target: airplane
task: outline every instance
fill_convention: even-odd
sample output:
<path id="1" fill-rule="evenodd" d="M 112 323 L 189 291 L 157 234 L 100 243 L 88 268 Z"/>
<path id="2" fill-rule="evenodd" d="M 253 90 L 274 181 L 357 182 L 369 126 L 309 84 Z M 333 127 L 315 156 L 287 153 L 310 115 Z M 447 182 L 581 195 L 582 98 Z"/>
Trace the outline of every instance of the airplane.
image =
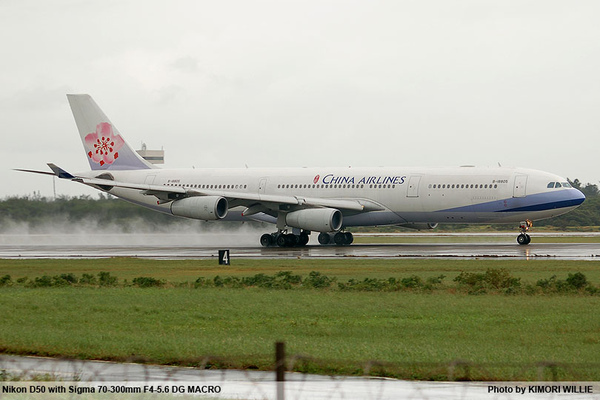
<path id="1" fill-rule="evenodd" d="M 68 99 L 91 170 L 73 174 L 51 163 L 47 164 L 53 172 L 23 169 L 17 170 L 50 175 L 87 185 L 132 203 L 171 215 L 201 220 L 257 221 L 275 224 L 277 231 L 260 236 L 260 245 L 284 247 L 306 246 L 311 232 L 319 232 L 318 239 L 319 244 L 350 245 L 354 239 L 348 227 L 394 225 L 418 229 L 435 229 L 439 223 L 479 224 L 484 223 L 519 223 L 518 245 L 527 245 L 532 241 L 528 233 L 533 221 L 563 214 L 575 209 L 585 200 L 585 196 L 564 178 L 547 172 L 523 168 L 466 166 L 446 168 L 352 168 L 210 169 L 162 169 L 148 162 L 132 149 L 93 99 L 88 94 L 67 94 Z"/>

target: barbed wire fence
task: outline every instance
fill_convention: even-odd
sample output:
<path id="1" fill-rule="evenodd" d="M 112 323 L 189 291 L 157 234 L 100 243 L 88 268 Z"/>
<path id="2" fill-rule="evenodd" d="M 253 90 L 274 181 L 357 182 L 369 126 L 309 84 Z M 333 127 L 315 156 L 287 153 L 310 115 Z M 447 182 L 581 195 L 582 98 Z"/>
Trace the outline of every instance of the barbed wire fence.
<path id="1" fill-rule="evenodd" d="M 488 398 L 501 399 L 524 398 L 523 394 L 535 395 L 535 398 L 559 398 L 569 393 L 569 398 L 600 399 L 600 383 L 592 380 L 600 370 L 600 364 L 567 364 L 546 361 L 528 364 L 481 364 L 460 360 L 443 363 L 394 363 L 375 361 L 356 363 L 341 362 L 352 375 L 330 375 L 324 374 L 331 362 L 302 355 L 286 356 L 284 343 L 277 343 L 273 371 L 211 369 L 225 360 L 221 357 L 206 356 L 198 359 L 195 367 L 182 367 L 35 357 L 0 356 L 0 399 L 48 398 L 65 399 L 149 398 L 154 399 L 196 397 L 220 399 L 268 399 L 285 400 L 322 399 L 358 399 L 373 400 L 407 398 L 420 399 L 475 399 Z M 396 379 L 400 375 L 406 379 Z"/>

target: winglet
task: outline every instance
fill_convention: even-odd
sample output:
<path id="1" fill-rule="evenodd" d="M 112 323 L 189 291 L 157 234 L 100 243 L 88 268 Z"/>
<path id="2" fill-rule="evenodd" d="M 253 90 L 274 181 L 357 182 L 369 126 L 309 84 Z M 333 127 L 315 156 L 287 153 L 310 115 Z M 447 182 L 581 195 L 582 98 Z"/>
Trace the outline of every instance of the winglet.
<path id="1" fill-rule="evenodd" d="M 62 179 L 75 179 L 75 176 L 74 176 L 61 168 L 52 163 L 51 163 L 46 164 L 50 167 L 56 176 Z"/>

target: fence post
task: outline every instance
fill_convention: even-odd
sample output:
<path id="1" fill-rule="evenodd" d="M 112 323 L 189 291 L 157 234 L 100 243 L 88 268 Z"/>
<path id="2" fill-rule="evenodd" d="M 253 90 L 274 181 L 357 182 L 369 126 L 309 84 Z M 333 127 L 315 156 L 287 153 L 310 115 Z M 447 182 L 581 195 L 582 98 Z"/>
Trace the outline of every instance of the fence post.
<path id="1" fill-rule="evenodd" d="M 276 374 L 277 400 L 284 400 L 284 392 L 285 370 L 285 342 L 276 342 L 275 346 L 276 350 L 275 354 L 276 360 L 275 368 Z"/>

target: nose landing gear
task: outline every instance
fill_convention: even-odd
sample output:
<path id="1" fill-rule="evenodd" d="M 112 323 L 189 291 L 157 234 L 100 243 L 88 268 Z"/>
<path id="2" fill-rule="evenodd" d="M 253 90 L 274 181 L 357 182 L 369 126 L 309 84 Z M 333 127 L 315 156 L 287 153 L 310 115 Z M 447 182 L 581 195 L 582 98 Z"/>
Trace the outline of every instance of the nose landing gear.
<path id="1" fill-rule="evenodd" d="M 526 220 L 521 222 L 519 227 L 521 232 L 517 237 L 517 241 L 519 245 L 527 245 L 531 242 L 531 238 L 530 237 L 527 233 L 532 226 L 532 221 L 528 219 Z"/>

